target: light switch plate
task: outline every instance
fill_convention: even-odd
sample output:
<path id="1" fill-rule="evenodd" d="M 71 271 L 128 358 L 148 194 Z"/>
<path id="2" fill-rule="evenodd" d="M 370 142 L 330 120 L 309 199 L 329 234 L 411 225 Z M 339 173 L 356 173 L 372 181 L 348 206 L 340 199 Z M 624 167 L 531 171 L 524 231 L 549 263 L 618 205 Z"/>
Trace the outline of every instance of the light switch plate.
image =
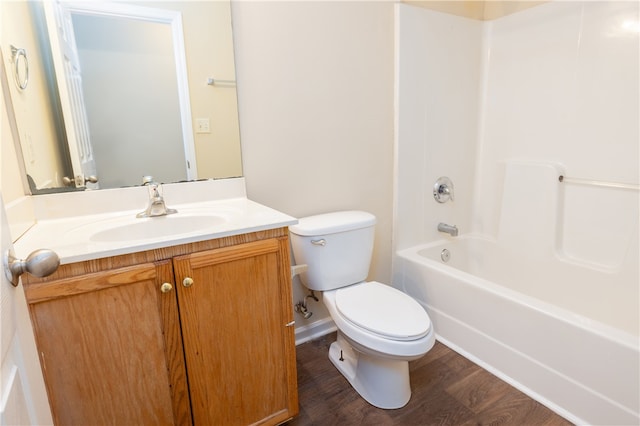
<path id="1" fill-rule="evenodd" d="M 196 119 L 196 133 L 210 133 L 210 122 L 209 118 L 200 118 Z"/>

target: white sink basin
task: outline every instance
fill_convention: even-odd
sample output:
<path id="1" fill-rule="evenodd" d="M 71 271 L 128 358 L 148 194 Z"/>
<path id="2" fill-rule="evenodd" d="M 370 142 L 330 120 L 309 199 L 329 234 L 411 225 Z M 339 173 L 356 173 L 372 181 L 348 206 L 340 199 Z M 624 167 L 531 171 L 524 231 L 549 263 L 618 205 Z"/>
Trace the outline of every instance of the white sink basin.
<path id="1" fill-rule="evenodd" d="M 178 214 L 146 218 L 137 218 L 129 220 L 124 223 L 114 221 L 110 224 L 101 224 L 95 225 L 96 232 L 90 233 L 89 240 L 95 242 L 111 242 L 133 240 L 144 240 L 189 234 L 197 232 L 214 231 L 227 221 L 224 217 L 213 215 L 182 215 Z"/>
<path id="2" fill-rule="evenodd" d="M 197 194 L 210 200 L 180 203 L 182 192 L 173 193 L 169 207 L 176 209 L 178 213 L 165 216 L 146 218 L 135 217 L 143 208 L 138 188 L 99 192 L 99 191 L 83 193 L 82 203 L 74 199 L 70 201 L 63 197 L 52 199 L 42 197 L 42 205 L 38 205 L 39 211 L 45 213 L 13 244 L 19 257 L 25 258 L 36 249 L 46 248 L 56 251 L 62 264 L 66 264 L 157 249 L 284 227 L 296 223 L 295 219 L 285 214 L 249 200 L 243 196 L 233 196 L 234 192 L 221 190 L 219 186 L 213 185 L 216 189 Z M 189 188 L 190 184 L 177 184 L 176 189 Z M 113 205 L 126 205 L 127 209 L 115 209 Z M 198 189 L 202 188 L 202 181 L 192 184 Z M 127 201 L 132 190 L 136 196 Z M 230 198 L 220 198 L 227 193 Z M 209 188 L 206 181 L 204 187 Z M 75 197 L 76 193 L 68 193 Z"/>
<path id="3" fill-rule="evenodd" d="M 198 211 L 180 212 L 164 216 L 138 218 L 133 214 L 120 215 L 84 223 L 69 229 L 64 234 L 64 240 L 69 242 L 76 241 L 85 241 L 89 243 L 125 244 L 155 240 L 162 240 L 187 237 L 196 234 L 210 234 L 223 231 L 227 228 L 232 216 L 229 212 L 204 212 Z"/>

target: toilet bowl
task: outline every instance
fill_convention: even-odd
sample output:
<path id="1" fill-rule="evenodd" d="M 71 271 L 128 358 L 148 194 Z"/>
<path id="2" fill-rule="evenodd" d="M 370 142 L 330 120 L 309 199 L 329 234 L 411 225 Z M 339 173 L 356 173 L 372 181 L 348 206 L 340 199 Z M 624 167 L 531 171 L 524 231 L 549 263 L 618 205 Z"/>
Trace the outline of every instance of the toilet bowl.
<path id="1" fill-rule="evenodd" d="M 405 294 L 386 285 L 376 282 L 366 282 L 323 293 L 323 301 L 338 329 L 338 340 L 330 345 L 329 359 L 363 398 L 376 407 L 387 409 L 399 408 L 407 404 L 411 396 L 408 362 L 423 357 L 434 344 L 435 336 L 429 318 L 424 310 L 417 302 Z M 343 297 L 345 292 L 355 290 L 351 296 L 375 293 L 392 297 L 386 300 L 381 299 L 373 303 L 365 298 L 358 307 L 356 298 L 351 299 Z"/>
<path id="2" fill-rule="evenodd" d="M 425 354 L 433 344 L 433 332 L 429 317 L 420 304 L 407 295 L 389 286 L 373 281 L 358 284 L 323 293 L 323 301 L 336 325 L 347 337 L 363 347 L 362 351 L 366 350 L 384 356 L 412 360 Z"/>
<path id="3" fill-rule="evenodd" d="M 300 219 L 298 224 L 290 227 L 293 254 L 296 264 L 307 264 L 307 270 L 301 274 L 301 281 L 308 289 L 322 291 L 322 299 L 338 330 L 336 342 L 331 343 L 329 358 L 334 365 L 364 399 L 376 407 L 387 409 L 399 408 L 407 404 L 411 396 L 408 362 L 419 358 L 428 352 L 435 343 L 435 335 L 430 319 L 422 306 L 408 295 L 388 285 L 374 281 L 364 281 L 368 273 L 373 246 L 375 217 L 369 213 L 356 211 L 323 214 Z"/>

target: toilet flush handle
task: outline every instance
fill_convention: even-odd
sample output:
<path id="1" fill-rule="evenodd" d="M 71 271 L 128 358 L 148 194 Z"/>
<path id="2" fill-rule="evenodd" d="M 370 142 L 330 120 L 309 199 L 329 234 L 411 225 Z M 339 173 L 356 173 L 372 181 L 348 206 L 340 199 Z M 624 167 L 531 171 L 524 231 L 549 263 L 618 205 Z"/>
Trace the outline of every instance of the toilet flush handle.
<path id="1" fill-rule="evenodd" d="M 311 240 L 311 244 L 321 246 L 325 246 L 326 244 L 326 240 L 324 239 L 321 239 L 317 240 Z"/>

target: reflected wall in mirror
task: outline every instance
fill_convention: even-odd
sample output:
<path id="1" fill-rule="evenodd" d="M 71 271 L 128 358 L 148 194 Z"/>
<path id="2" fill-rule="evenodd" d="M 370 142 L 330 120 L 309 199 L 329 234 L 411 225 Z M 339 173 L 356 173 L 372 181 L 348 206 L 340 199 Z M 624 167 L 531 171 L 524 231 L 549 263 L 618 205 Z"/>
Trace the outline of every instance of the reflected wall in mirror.
<path id="1" fill-rule="evenodd" d="M 34 193 L 69 190 L 63 179 L 70 176 L 74 186 L 84 186 L 86 178 L 93 174 L 98 176 L 98 184 L 87 183 L 87 187 L 104 188 L 140 185 L 144 175 L 151 175 L 161 182 L 195 179 L 235 177 L 242 174 L 230 5 L 229 1 L 210 1 L 150 2 L 58 2 L 66 8 L 74 37 L 76 55 L 67 55 L 76 61 L 81 74 L 71 80 L 82 81 L 79 95 L 65 95 L 76 100 L 80 97 L 85 108 L 89 148 L 72 141 L 83 135 L 82 126 L 70 122 L 64 108 L 64 89 L 54 66 L 56 47 L 50 40 L 45 10 L 41 1 L 0 2 L 2 9 L 3 52 L 6 58 L 11 58 L 10 45 L 18 46 L 28 51 L 29 69 L 29 85 L 23 90 L 12 84 L 10 90 L 18 124 L 24 167 Z M 94 159 L 93 166 L 79 172 L 77 162 Z M 114 6 L 110 11 L 95 12 L 97 4 Z M 12 60 L 6 60 L 7 75 L 13 76 Z M 184 46 L 175 44 L 183 37 Z M 141 19 L 141 14 L 150 13 L 149 17 Z M 122 11 L 128 9 L 135 12 L 129 14 Z"/>

